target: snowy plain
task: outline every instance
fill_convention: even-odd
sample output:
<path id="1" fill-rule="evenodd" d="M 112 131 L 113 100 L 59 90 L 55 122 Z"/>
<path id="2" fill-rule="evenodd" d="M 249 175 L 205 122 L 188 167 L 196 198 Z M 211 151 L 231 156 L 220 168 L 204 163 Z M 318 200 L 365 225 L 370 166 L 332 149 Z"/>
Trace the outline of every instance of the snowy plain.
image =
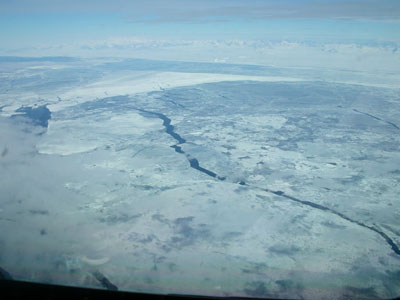
<path id="1" fill-rule="evenodd" d="M 0 217 L 0 265 L 17 279 L 97 287 L 103 287 L 93 274 L 101 273 L 121 290 L 227 296 L 272 297 L 318 299 L 366 299 L 394 297 L 400 295 L 400 168 L 400 102 L 399 77 L 390 73 L 376 81 L 373 73 L 357 73 L 341 70 L 279 68 L 194 62 L 149 61 L 138 59 L 49 59 L 42 60 L 1 61 L 0 100 L 0 189 L 2 193 Z M 47 109 L 51 114 L 47 126 L 38 126 L 37 120 L 46 116 Z"/>

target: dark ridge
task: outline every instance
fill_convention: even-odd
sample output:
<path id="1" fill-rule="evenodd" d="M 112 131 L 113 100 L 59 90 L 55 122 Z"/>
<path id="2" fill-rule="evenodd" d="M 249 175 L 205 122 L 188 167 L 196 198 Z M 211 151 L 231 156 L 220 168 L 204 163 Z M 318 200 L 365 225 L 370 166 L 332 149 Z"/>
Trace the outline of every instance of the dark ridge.
<path id="1" fill-rule="evenodd" d="M 109 281 L 103 274 L 98 271 L 96 271 L 91 274 L 100 282 L 100 283 L 103 287 L 109 290 L 113 290 L 116 291 L 118 290 L 117 286 L 116 286 Z"/>
<path id="2" fill-rule="evenodd" d="M 195 169 L 208 175 L 215 178 L 216 176 L 217 178 L 217 174 L 211 171 L 201 167 L 199 164 L 198 160 L 194 158 L 190 158 L 192 159 L 189 159 L 190 166 Z"/>
<path id="3" fill-rule="evenodd" d="M 1 157 L 5 157 L 8 153 L 8 149 L 9 148 L 5 147 L 2 152 L 1 155 Z"/>
<path id="4" fill-rule="evenodd" d="M 284 192 L 280 191 L 268 191 L 276 195 L 280 196 L 284 194 Z"/>
<path id="5" fill-rule="evenodd" d="M 171 145 L 173 146 L 169 146 L 175 150 L 175 152 L 183 154 L 185 153 L 180 146 L 176 145 Z"/>
<path id="6" fill-rule="evenodd" d="M 178 143 L 178 144 L 170 146 L 172 148 L 178 153 L 185 154 L 185 153 L 179 145 L 186 143 L 186 140 L 174 131 L 174 127 L 171 123 L 171 119 L 163 114 L 149 111 L 137 108 L 132 108 L 141 112 L 155 116 L 163 121 L 163 125 L 165 128 L 165 132 L 175 139 Z M 199 161 L 195 158 L 194 158 L 189 155 L 186 156 L 188 160 L 191 168 L 193 168 L 207 175 L 222 181 L 226 179 L 223 177 L 217 176 L 217 174 L 211 171 L 200 166 Z"/>
<path id="7" fill-rule="evenodd" d="M 391 247 L 394 252 L 399 255 L 400 255 L 400 251 L 399 247 L 395 244 L 393 240 L 383 232 L 380 231 L 376 229 L 371 227 L 366 227 L 368 228 L 375 231 L 376 232 L 383 237 L 386 241 Z"/>
<path id="8" fill-rule="evenodd" d="M 331 210 L 330 209 L 326 207 L 309 201 L 301 200 L 291 196 L 285 194 L 284 192 L 279 191 L 277 191 L 281 193 L 275 193 L 275 194 L 286 198 L 303 204 L 306 205 L 325 211 Z"/>
<path id="9" fill-rule="evenodd" d="M 322 211 L 329 212 L 338 216 L 345 220 L 375 232 L 381 236 L 391 247 L 394 252 L 398 255 L 400 255 L 400 249 L 388 235 L 376 228 L 372 226 L 367 225 L 361 222 L 354 220 L 339 212 L 319 204 L 315 203 L 309 201 L 301 200 L 297 198 L 286 194 L 282 191 L 275 191 L 268 189 L 260 189 L 264 191 L 308 206 Z M 163 125 L 166 129 L 166 132 L 179 142 L 177 144 L 170 147 L 174 148 L 176 152 L 184 154 L 184 152 L 179 145 L 187 142 L 180 135 L 174 132 L 174 127 L 170 124 L 172 120 L 160 113 L 157 113 L 140 109 L 134 108 L 135 109 L 142 112 L 153 115 L 163 120 Z M 200 166 L 199 162 L 196 158 L 192 158 L 190 155 L 186 155 L 191 167 L 195 169 L 221 181 L 225 180 L 227 178 L 223 177 L 217 176 L 217 174 Z M 365 114 L 376 119 L 381 120 L 379 118 L 366 113 L 361 112 L 355 109 L 353 110 L 359 113 Z M 242 180 L 237 184 L 242 185 L 248 185 Z"/>
<path id="10" fill-rule="evenodd" d="M 13 279 L 9 272 L 8 272 L 2 268 L 0 266 L 0 279 L 10 280 L 14 280 Z"/>
<path id="11" fill-rule="evenodd" d="M 172 136 L 173 138 L 177 140 L 179 144 L 182 144 L 186 142 L 187 141 L 179 136 L 181 135 L 176 134 L 174 131 L 174 127 L 175 126 L 170 125 L 166 126 L 166 132 Z"/>
<path id="12" fill-rule="evenodd" d="M 175 132 L 174 131 L 174 126 L 169 124 L 171 123 L 171 119 L 160 113 L 153 112 L 141 109 L 133 108 L 136 110 L 149 114 L 153 115 L 163 120 L 163 125 L 165 128 L 167 133 L 173 137 L 174 139 L 178 141 L 178 144 L 182 144 L 186 142 L 186 140 L 180 136 L 180 135 Z"/>
<path id="13" fill-rule="evenodd" d="M 395 123 L 388 121 L 386 121 L 382 119 L 371 114 L 360 111 L 356 109 L 354 109 L 352 110 L 358 113 L 363 114 L 370 117 L 375 119 L 386 123 L 399 130 L 400 130 L 400 127 L 395 124 Z"/>
<path id="14" fill-rule="evenodd" d="M 183 105 L 176 102 L 172 100 L 165 100 L 168 102 L 172 103 L 172 104 L 181 108 L 185 108 L 185 106 L 183 106 Z M 165 90 L 160 87 L 160 88 L 163 92 Z"/>
<path id="15" fill-rule="evenodd" d="M 387 121 L 385 122 L 391 125 L 395 128 L 399 130 L 400 130 L 400 127 L 393 123 L 394 122 Z"/>
<path id="16" fill-rule="evenodd" d="M 382 119 L 379 119 L 381 118 L 375 116 L 368 113 L 362 112 L 356 109 L 354 109 L 352 110 L 361 114 L 363 114 L 370 117 L 374 118 L 374 119 L 382 121 Z"/>
<path id="17" fill-rule="evenodd" d="M 339 212 L 333 209 L 331 209 L 325 206 L 308 201 L 301 200 L 292 196 L 290 196 L 281 191 L 274 191 L 267 189 L 262 189 L 262 190 L 291 200 L 323 211 L 327 211 L 340 217 L 343 219 L 375 232 L 385 239 L 385 240 L 391 247 L 394 252 L 398 255 L 400 255 L 400 249 L 389 236 L 375 227 L 367 225 L 359 221 L 354 220 Z"/>

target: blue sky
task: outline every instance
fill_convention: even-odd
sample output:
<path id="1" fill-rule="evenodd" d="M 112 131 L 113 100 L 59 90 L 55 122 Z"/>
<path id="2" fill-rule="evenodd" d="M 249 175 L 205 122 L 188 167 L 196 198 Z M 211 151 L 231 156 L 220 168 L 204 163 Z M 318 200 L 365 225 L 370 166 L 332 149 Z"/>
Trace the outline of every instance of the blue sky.
<path id="1" fill-rule="evenodd" d="M 98 0 L 63 1 L 57 0 L 0 0 L 0 48 L 13 48 L 66 43 L 83 42 L 87 40 L 103 40 L 115 37 L 132 37 L 152 39 L 220 39 L 246 39 L 317 40 L 342 40 L 346 41 L 357 40 L 400 41 L 400 0 L 318 0 L 241 0 L 205 0 L 201 1 L 185 0 L 160 0 L 132 1 L 116 0 L 112 1 Z"/>

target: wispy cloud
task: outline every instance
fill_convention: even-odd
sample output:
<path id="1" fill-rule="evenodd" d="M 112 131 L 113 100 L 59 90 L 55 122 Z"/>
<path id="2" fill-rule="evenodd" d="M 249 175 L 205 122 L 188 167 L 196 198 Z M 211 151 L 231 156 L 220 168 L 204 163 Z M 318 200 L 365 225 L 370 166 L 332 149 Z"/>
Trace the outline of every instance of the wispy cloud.
<path id="1" fill-rule="evenodd" d="M 145 23 L 187 22 L 192 22 L 196 23 L 201 22 L 230 21 L 239 19 L 248 21 L 253 20 L 284 19 L 314 18 L 329 19 L 370 20 L 383 20 L 387 21 L 400 20 L 400 1 L 384 0 L 379 1 L 373 0 L 323 1 L 314 1 L 310 0 L 302 1 L 284 0 L 282 1 L 264 1 L 263 3 L 257 2 L 236 3 L 226 2 L 210 7 L 201 7 L 189 8 L 184 11 L 160 12 L 154 11 L 156 14 L 151 17 L 144 17 L 139 14 L 132 14 L 129 19 L 134 22 Z"/>
<path id="2" fill-rule="evenodd" d="M 7 13 L 17 12 L 40 13 L 65 12 L 80 13 L 117 13 L 128 17 L 129 22 L 148 23 L 186 22 L 201 23 L 220 21 L 233 21 L 238 19 L 247 20 L 261 20 L 283 18 L 317 18 L 340 19 L 383 20 L 400 20 L 400 1 L 396 0 L 263 0 L 242 1 L 234 0 L 205 0 L 201 1 L 193 0 L 151 0 L 143 1 L 133 0 L 129 1 L 121 0 L 108 1 L 104 0 L 82 0 L 78 1 L 44 0 L 31 1 L 27 0 L 17 0 L 13 1 L 0 1 L 0 12 Z"/>

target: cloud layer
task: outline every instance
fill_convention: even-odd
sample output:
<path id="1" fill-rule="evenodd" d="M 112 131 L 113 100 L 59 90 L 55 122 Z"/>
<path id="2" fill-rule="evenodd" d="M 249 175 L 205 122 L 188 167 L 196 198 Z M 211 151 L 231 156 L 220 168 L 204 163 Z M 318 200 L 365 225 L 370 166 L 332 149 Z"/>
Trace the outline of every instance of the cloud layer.
<path id="1" fill-rule="evenodd" d="M 165 1 L 159 0 L 137 1 L 116 0 L 112 2 L 103 0 L 94 1 L 88 0 L 77 1 L 43 0 L 33 1 L 23 0 L 0 2 L 0 11 L 4 13 L 50 13 L 59 12 L 82 13 L 117 13 L 128 17 L 131 22 L 155 23 L 176 22 L 201 22 L 230 21 L 239 19 L 250 20 L 261 20 L 281 18 L 320 18 L 343 19 L 388 20 L 400 20 L 400 2 L 395 0 L 303 0 L 299 1 L 293 0 L 244 1 L 232 0 L 207 0 L 203 1 L 185 0 L 175 0 Z"/>

